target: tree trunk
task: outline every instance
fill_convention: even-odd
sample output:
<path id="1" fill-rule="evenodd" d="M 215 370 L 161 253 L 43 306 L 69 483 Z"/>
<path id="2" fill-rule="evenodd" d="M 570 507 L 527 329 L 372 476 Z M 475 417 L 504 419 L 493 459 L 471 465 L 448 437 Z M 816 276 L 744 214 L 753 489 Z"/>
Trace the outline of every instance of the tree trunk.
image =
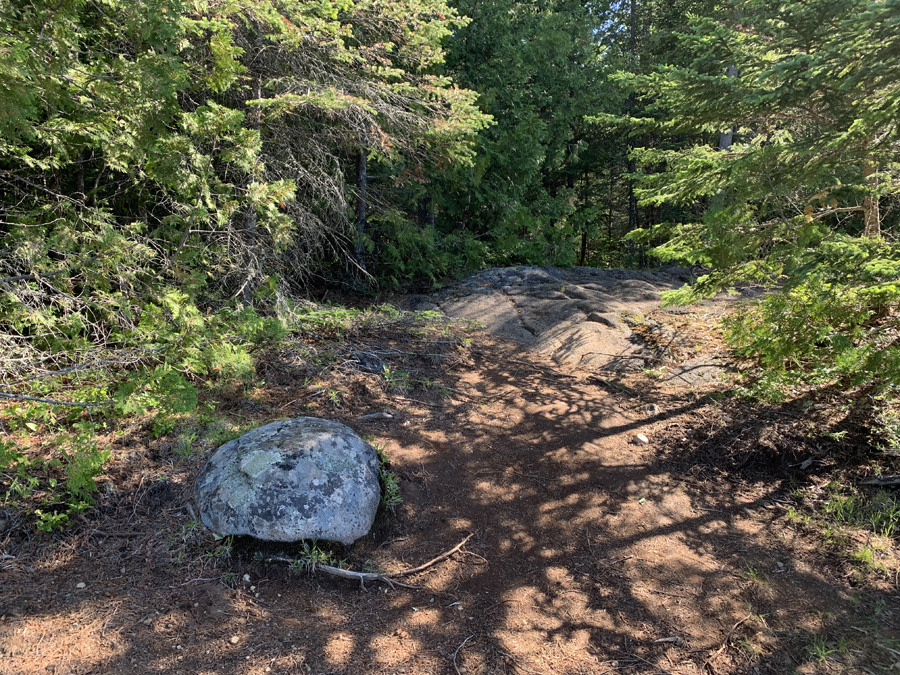
<path id="1" fill-rule="evenodd" d="M 719 150 L 727 150 L 731 148 L 733 140 L 734 127 L 732 125 L 728 130 L 720 133 L 719 143 L 718 146 Z M 736 77 L 738 73 L 736 66 L 732 64 L 727 67 L 726 74 L 727 77 Z"/>
<path id="2" fill-rule="evenodd" d="M 613 216 L 614 210 L 613 205 L 614 199 L 615 177 L 614 171 L 610 171 L 610 179 L 609 196 L 608 207 L 609 205 L 608 214 L 608 246 L 612 247 L 613 231 Z"/>
<path id="3" fill-rule="evenodd" d="M 79 199 L 83 201 L 86 200 L 85 187 L 85 165 L 87 161 L 85 150 L 81 150 L 78 155 L 76 175 L 76 190 Z"/>
<path id="4" fill-rule="evenodd" d="M 880 212 L 879 201 L 877 197 L 872 195 L 867 195 L 864 199 L 863 205 L 864 221 L 864 231 L 863 236 L 869 238 L 878 238 L 881 236 L 880 225 Z M 870 186 L 875 187 L 877 184 L 877 180 L 874 176 L 875 172 L 875 167 L 867 163 L 864 167 L 864 175 Z"/>
<path id="5" fill-rule="evenodd" d="M 628 232 L 640 228 L 639 214 L 637 200 L 634 191 L 634 179 L 629 177 L 628 186 Z M 637 58 L 637 29 L 636 25 L 637 17 L 636 0 L 630 0 L 629 43 L 632 60 L 632 69 L 635 69 Z M 636 170 L 636 161 L 630 157 L 635 142 L 629 138 L 629 157 L 627 168 L 629 174 L 634 174 Z M 635 108 L 635 96 L 633 92 L 629 97 L 627 105 L 630 115 Z"/>
<path id="6" fill-rule="evenodd" d="M 428 226 L 433 228 L 435 220 L 433 200 L 432 194 L 430 192 L 418 200 L 417 215 L 418 224 L 422 227 Z"/>
<path id="7" fill-rule="evenodd" d="M 588 239 L 588 224 L 585 220 L 582 224 L 581 242 L 579 260 L 579 266 L 583 267 L 585 264 Z M 587 209 L 589 186 L 587 169 L 582 173 L 581 200 L 581 209 Z"/>
<path id="8" fill-rule="evenodd" d="M 640 227 L 639 211 L 636 196 L 634 190 L 634 179 L 629 177 L 628 188 L 628 218 L 628 231 L 630 232 Z M 635 160 L 629 159 L 627 169 L 630 175 L 636 172 L 636 165 Z"/>
<path id="9" fill-rule="evenodd" d="M 726 131 L 720 132 L 718 147 L 718 151 L 728 151 L 731 147 L 733 142 L 734 126 L 730 126 Z M 710 210 L 715 211 L 723 209 L 726 204 L 726 197 L 727 189 L 721 189 L 711 198 L 710 205 Z M 736 77 L 738 73 L 737 69 L 735 65 L 729 65 L 726 70 L 726 77 Z"/>
<path id="10" fill-rule="evenodd" d="M 253 303 L 253 289 L 260 266 L 256 253 L 258 217 L 257 209 L 254 204 L 248 204 L 244 221 L 245 257 L 247 261 L 247 274 L 241 292 L 241 302 L 246 307 L 251 307 Z M 259 132 L 261 124 L 262 107 L 258 104 L 250 117 L 250 127 Z M 262 76 L 256 78 L 254 97 L 258 100 L 262 98 Z M 261 48 L 262 40 L 261 29 L 257 25 L 257 46 Z"/>
<path id="11" fill-rule="evenodd" d="M 357 161 L 357 188 L 358 194 L 356 219 L 357 231 L 357 240 L 355 252 L 357 263 L 365 270 L 364 255 L 363 237 L 365 233 L 367 224 L 367 153 L 365 147 L 359 150 Z"/>

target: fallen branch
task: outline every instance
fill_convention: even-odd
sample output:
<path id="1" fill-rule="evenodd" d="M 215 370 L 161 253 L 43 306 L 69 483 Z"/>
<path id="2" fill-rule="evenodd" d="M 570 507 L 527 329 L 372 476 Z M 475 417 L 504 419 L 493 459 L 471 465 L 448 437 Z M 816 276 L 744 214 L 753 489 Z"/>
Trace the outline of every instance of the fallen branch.
<path id="1" fill-rule="evenodd" d="M 423 564 L 411 569 L 386 575 L 391 578 L 395 578 L 413 575 L 426 569 L 448 558 L 462 548 L 475 534 L 470 534 L 454 547 L 446 552 Z"/>
<path id="2" fill-rule="evenodd" d="M 861 481 L 860 485 L 889 486 L 893 486 L 900 485 L 900 476 L 896 475 L 891 476 L 875 477 Z"/>
<path id="3" fill-rule="evenodd" d="M 311 572 L 319 571 L 332 576 L 359 581 L 361 588 L 365 590 L 365 582 L 373 582 L 378 581 L 386 584 L 392 588 L 396 586 L 414 589 L 418 587 L 402 583 L 395 579 L 416 574 L 448 558 L 461 549 L 475 534 L 470 534 L 454 547 L 431 560 L 414 568 L 391 573 L 357 572 L 319 563 L 313 561 L 308 565 Z M 285 556 L 270 556 L 265 558 L 265 562 L 286 562 L 290 564 L 296 563 L 298 559 Z"/>
<path id="4" fill-rule="evenodd" d="M 100 407 L 106 405 L 111 405 L 113 401 L 96 403 L 89 403 L 69 402 L 47 399 L 32 397 L 23 395 L 4 393 L 0 392 L 0 398 L 38 402 L 56 405 L 79 407 L 87 408 Z"/>
<path id="5" fill-rule="evenodd" d="M 396 395 L 391 397 L 395 399 L 395 400 L 399 400 L 413 403 L 430 407 L 438 408 L 443 406 L 443 403 L 432 403 L 424 401 L 413 399 L 408 398 L 401 396 L 396 396 Z"/>
<path id="6" fill-rule="evenodd" d="M 459 653 L 468 641 L 475 637 L 474 634 L 467 637 L 455 650 L 452 658 L 452 662 L 455 670 L 458 675 L 462 675 L 461 671 L 457 665 L 457 657 Z"/>
<path id="7" fill-rule="evenodd" d="M 722 645 L 712 656 L 707 659 L 703 665 L 703 669 L 715 673 L 715 670 L 712 664 L 714 660 L 716 660 L 728 646 L 731 638 L 737 628 L 752 617 L 752 615 L 748 615 L 736 622 L 728 633 Z"/>

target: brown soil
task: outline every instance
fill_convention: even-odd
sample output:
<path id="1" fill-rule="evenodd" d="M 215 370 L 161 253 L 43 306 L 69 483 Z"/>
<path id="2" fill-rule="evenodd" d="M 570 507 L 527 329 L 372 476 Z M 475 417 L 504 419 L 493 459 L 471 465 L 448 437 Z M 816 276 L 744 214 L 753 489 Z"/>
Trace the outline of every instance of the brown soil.
<path id="1" fill-rule="evenodd" d="M 882 673 L 900 661 L 900 604 L 892 578 L 860 574 L 787 516 L 791 500 L 787 479 L 813 448 L 804 413 L 791 418 L 713 396 L 729 385 L 709 379 L 700 385 L 640 372 L 617 376 L 541 360 L 521 346 L 474 331 L 466 345 L 436 329 L 414 335 L 395 326 L 376 326 L 332 346 L 332 365 L 301 387 L 312 366 L 303 346 L 266 355 L 260 369 L 268 384 L 254 392 L 219 396 L 220 407 L 246 426 L 306 414 L 336 418 L 385 445 L 405 503 L 380 519 L 372 535 L 337 554 L 354 569 L 400 570 L 427 561 L 474 532 L 463 551 L 408 580 L 420 590 L 358 584 L 260 561 L 251 541 L 224 546 L 195 526 L 190 490 L 203 456 L 179 460 L 172 437 L 153 442 L 141 426 L 111 435 L 115 459 L 97 507 L 64 533 L 44 536 L 9 513 L 0 540 L 0 673 L 484 674 L 600 675 L 606 673 Z M 715 313 L 708 306 L 688 313 L 655 312 L 652 317 L 680 334 L 684 359 L 722 347 L 709 327 Z M 404 392 L 347 356 L 355 349 L 372 352 L 419 383 Z M 392 419 L 362 420 L 362 415 L 387 410 Z"/>

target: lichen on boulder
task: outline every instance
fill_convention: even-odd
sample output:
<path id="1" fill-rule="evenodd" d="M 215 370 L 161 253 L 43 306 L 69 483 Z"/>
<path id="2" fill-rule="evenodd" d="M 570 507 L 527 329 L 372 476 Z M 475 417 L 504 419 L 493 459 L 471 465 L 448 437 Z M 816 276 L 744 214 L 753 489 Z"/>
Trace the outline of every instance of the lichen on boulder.
<path id="1" fill-rule="evenodd" d="M 195 486 L 195 497 L 203 524 L 219 535 L 248 535 L 262 540 L 285 542 L 313 539 L 351 543 L 369 532 L 380 502 L 379 461 L 375 450 L 347 426 L 330 420 L 303 417 L 261 426 L 218 448 L 201 471 Z"/>

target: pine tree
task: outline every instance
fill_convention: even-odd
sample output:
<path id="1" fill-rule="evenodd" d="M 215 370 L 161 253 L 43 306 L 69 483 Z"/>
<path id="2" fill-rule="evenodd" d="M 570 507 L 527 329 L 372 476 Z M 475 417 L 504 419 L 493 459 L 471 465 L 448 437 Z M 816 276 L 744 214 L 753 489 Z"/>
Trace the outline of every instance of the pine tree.
<path id="1" fill-rule="evenodd" d="M 741 2 L 725 16 L 698 18 L 680 42 L 693 59 L 690 63 L 660 67 L 655 73 L 628 78 L 642 90 L 649 115 L 640 123 L 660 134 L 704 134 L 704 142 L 673 150 L 644 147 L 634 153 L 643 167 L 666 166 L 663 173 L 644 175 L 639 195 L 647 204 L 706 204 L 705 215 L 701 221 L 668 223 L 669 241 L 655 250 L 660 257 L 709 266 L 713 271 L 694 286 L 672 297 L 683 302 L 739 284 L 761 283 L 780 291 L 736 321 L 732 338 L 745 353 L 757 355 L 774 373 L 810 373 L 827 380 L 900 382 L 900 360 L 895 313 L 900 297 L 900 249 L 883 232 L 894 224 L 878 206 L 896 195 L 900 137 L 895 115 L 900 105 L 896 56 L 899 44 L 900 6 L 896 1 L 816 0 L 810 2 Z M 733 145 L 720 148 L 719 133 L 734 128 Z"/>

